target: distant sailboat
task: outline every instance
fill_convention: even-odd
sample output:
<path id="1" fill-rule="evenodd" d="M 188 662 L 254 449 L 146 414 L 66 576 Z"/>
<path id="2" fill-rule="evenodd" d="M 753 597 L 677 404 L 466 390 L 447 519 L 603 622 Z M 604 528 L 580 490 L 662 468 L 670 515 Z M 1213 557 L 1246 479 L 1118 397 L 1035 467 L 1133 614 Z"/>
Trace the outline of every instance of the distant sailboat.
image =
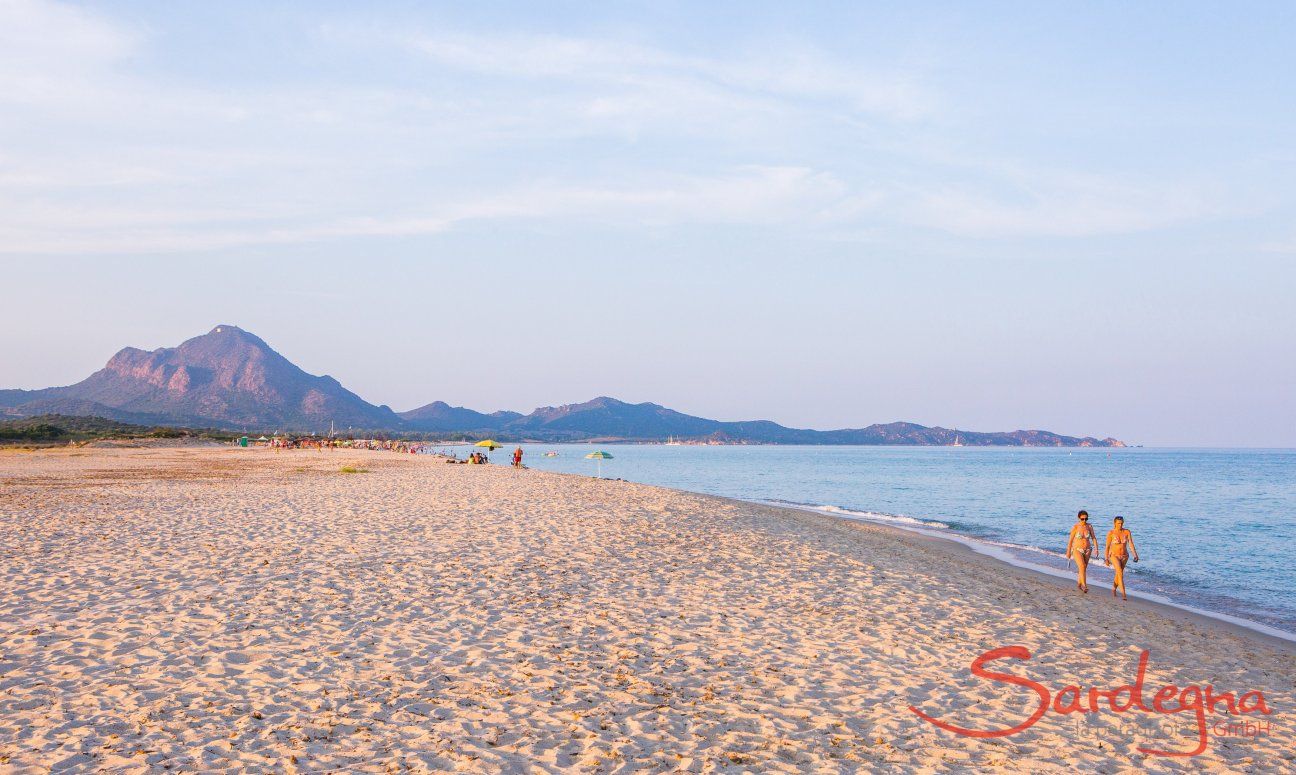
<path id="1" fill-rule="evenodd" d="M 965 446 L 961 442 L 958 434 L 956 430 L 956 435 L 954 440 L 951 446 L 956 447 L 960 447 Z"/>
<path id="2" fill-rule="evenodd" d="M 665 444 L 669 446 L 673 446 L 682 445 L 682 442 L 676 441 L 672 435 L 668 437 L 668 440 Z"/>

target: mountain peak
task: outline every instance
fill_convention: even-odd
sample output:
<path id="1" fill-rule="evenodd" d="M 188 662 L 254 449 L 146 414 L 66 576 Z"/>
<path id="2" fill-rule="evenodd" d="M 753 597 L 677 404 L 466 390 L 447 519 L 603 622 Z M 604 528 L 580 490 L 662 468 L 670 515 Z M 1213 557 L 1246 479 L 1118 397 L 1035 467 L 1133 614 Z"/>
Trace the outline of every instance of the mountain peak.
<path id="1" fill-rule="evenodd" d="M 129 347 L 117 352 L 104 368 L 76 385 L 56 389 L 47 398 L 69 401 L 89 402 L 108 410 L 99 413 L 146 415 L 170 422 L 238 427 L 251 426 L 315 430 L 328 428 L 330 422 L 362 428 L 385 428 L 400 423 L 389 408 L 368 404 L 332 378 L 308 374 L 270 347 L 265 341 L 238 326 L 219 324 L 206 333 L 186 340 L 179 345 L 150 351 Z"/>
<path id="2" fill-rule="evenodd" d="M 513 418 L 516 413 L 508 413 L 488 415 L 461 407 L 452 406 L 442 401 L 435 401 L 419 408 L 400 413 L 400 417 L 413 427 L 423 431 L 472 430 L 496 430 L 505 422 Z"/>
<path id="3" fill-rule="evenodd" d="M 223 343 L 246 343 L 264 349 L 272 351 L 268 344 L 258 336 L 237 326 L 226 324 L 221 324 L 214 327 L 208 332 L 183 342 L 181 347 L 193 343 L 200 342 Z"/>

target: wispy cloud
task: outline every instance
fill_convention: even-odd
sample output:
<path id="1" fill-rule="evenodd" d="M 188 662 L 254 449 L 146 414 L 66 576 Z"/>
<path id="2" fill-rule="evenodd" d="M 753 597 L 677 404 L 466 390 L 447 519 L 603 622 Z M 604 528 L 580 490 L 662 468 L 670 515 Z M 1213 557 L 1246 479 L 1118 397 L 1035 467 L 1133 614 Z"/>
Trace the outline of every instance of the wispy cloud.
<path id="1" fill-rule="evenodd" d="M 948 97 L 930 63 L 906 66 L 829 56 L 810 42 L 748 43 L 701 54 L 637 40 L 508 32 L 496 33 L 311 23 L 289 30 L 318 61 L 350 66 L 346 80 L 315 76 L 310 67 L 283 73 L 269 51 L 247 50 L 271 64 L 238 88 L 162 70 L 157 52 L 169 31 L 121 23 L 102 12 L 40 0 L 0 0 L 0 254 L 185 251 L 348 238 L 437 234 L 471 221 L 595 219 L 627 229 L 697 223 L 771 225 L 804 234 L 863 234 L 903 241 L 918 228 L 975 239 L 1068 238 L 1159 229 L 1228 212 L 1215 192 L 1181 179 L 1073 170 L 1029 159 L 984 159 L 955 142 Z"/>
<path id="2" fill-rule="evenodd" d="M 86 212 L 69 208 L 29 207 L 19 213 L 22 226 L 0 224 L 0 252 L 20 254 L 154 252 L 203 250 L 261 244 L 284 244 L 372 236 L 409 236 L 441 233 L 464 222 L 484 220 L 557 218 L 619 224 L 730 223 L 786 223 L 817 217 L 843 195 L 843 186 L 830 175 L 803 168 L 750 167 L 714 177 L 673 176 L 654 182 L 610 188 L 572 186 L 558 182 L 537 182 L 470 201 L 445 202 L 397 214 L 323 218 L 300 212 L 261 212 L 248 209 L 202 211 L 182 210 L 97 209 Z"/>
<path id="3" fill-rule="evenodd" d="M 870 70 L 832 63 L 811 49 L 768 49 L 725 59 L 680 54 L 636 43 L 543 35 L 506 34 L 489 36 L 463 34 L 403 35 L 397 38 L 428 57 L 450 67 L 506 78 L 611 84 L 632 93 L 634 97 L 601 102 L 605 109 L 626 106 L 662 107 L 661 103 L 644 99 L 655 94 L 672 103 L 682 95 L 695 94 L 725 102 L 771 99 L 794 102 L 822 101 L 843 112 L 875 115 L 897 120 L 916 120 L 934 111 L 936 100 L 930 89 L 906 72 Z"/>
<path id="4" fill-rule="evenodd" d="M 142 37 L 139 33 L 125 26 L 108 22 L 98 15 L 74 6 L 37 0 L 3 0 L 0 4 L 0 68 L 6 88 L 27 92 L 28 88 L 57 79 L 61 82 L 78 75 L 95 75 L 103 65 L 122 61 L 136 48 Z"/>
<path id="5" fill-rule="evenodd" d="M 1281 254 L 1291 254 L 1296 255 L 1296 235 L 1284 240 L 1277 240 L 1268 242 L 1261 244 L 1259 249 L 1263 252 Z"/>
<path id="6" fill-rule="evenodd" d="M 967 237 L 984 238 L 1043 237 L 1063 238 L 1126 234 L 1163 228 L 1195 219 L 1217 217 L 1228 213 L 1228 207 L 1190 186 L 1175 182 L 1151 184 L 1132 182 L 1116 176 L 1080 175 L 1057 171 L 1039 171 L 1023 181 L 1019 174 L 995 179 L 991 184 L 977 187 L 936 184 L 900 194 L 902 216 L 911 223 Z"/>

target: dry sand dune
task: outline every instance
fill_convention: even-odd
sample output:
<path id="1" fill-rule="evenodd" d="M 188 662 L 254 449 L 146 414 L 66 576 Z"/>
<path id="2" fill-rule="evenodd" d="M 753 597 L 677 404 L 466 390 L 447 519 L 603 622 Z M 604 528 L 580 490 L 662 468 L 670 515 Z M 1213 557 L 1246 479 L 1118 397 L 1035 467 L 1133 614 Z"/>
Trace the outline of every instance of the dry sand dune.
<path id="1" fill-rule="evenodd" d="M 1293 655 L 1283 644 L 1145 604 L 1123 604 L 981 558 L 955 545 L 868 525 L 632 484 L 496 467 L 449 466 L 430 458 L 388 453 L 169 449 L 0 453 L 0 770 L 496 771 L 961 771 L 999 768 L 1013 772 L 1177 770 L 1293 771 Z M 1196 739 L 1191 715 L 1054 715 L 1015 737 L 982 741 L 938 730 L 909 711 L 910 704 L 971 727 L 1009 726 L 1030 714 L 1033 693 L 969 677 L 969 661 L 989 647 L 1023 644 L 1036 656 L 1006 669 L 1055 688 L 1071 683 L 1109 688 L 1131 679 L 1140 648 L 1153 652 L 1148 685 L 1214 683 L 1224 690 L 1262 690 L 1274 712 L 1262 737 L 1212 737 L 1208 753 L 1193 759 L 1148 758 L 1137 746 L 1191 748 Z M 351 461 L 369 472 L 339 473 Z"/>

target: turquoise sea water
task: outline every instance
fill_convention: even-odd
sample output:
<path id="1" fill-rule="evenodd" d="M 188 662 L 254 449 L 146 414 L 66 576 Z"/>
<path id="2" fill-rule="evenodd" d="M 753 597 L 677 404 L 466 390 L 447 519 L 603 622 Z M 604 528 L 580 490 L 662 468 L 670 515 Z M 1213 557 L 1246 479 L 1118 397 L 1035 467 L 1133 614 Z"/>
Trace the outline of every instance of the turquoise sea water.
<path id="1" fill-rule="evenodd" d="M 1115 515 L 1125 515 L 1142 559 L 1128 568 L 1130 591 L 1296 633 L 1296 450 L 1046 449 L 991 448 L 599 445 L 523 445 L 528 467 L 594 476 L 597 463 L 582 456 L 596 447 L 616 456 L 602 463 L 603 476 L 749 500 L 766 501 L 823 509 L 832 513 L 971 538 L 984 550 L 1018 563 L 1065 571 L 1064 546 L 1077 509 L 1086 508 L 1101 542 Z M 495 463 L 507 463 L 510 446 L 491 455 Z M 1090 581 L 1098 586 L 1111 578 L 1101 568 Z M 546 450 L 558 450 L 559 457 L 543 458 Z"/>

